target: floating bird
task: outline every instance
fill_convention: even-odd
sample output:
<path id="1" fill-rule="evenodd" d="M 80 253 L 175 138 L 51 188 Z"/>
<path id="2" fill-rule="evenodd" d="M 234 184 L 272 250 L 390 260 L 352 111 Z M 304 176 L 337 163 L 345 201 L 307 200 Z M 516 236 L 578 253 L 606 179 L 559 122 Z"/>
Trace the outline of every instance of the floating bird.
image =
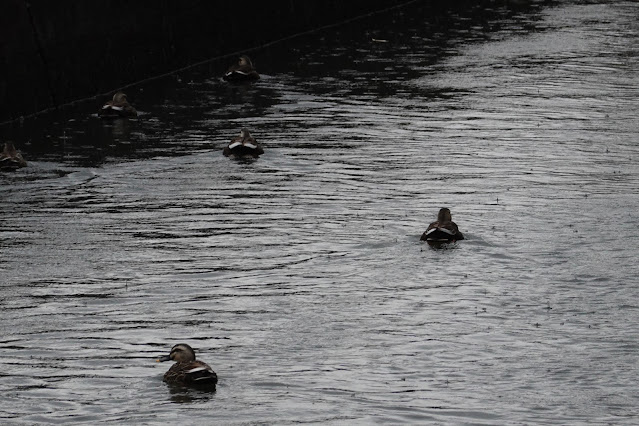
<path id="1" fill-rule="evenodd" d="M 26 167 L 27 163 L 22 156 L 16 149 L 12 142 L 5 142 L 3 151 L 0 154 L 0 171 L 14 171 L 19 168 Z"/>
<path id="2" fill-rule="evenodd" d="M 264 153 L 263 148 L 250 133 L 246 128 L 242 128 L 241 131 L 240 136 L 232 139 L 228 146 L 224 148 L 223 153 L 226 156 L 231 156 L 237 158 L 248 158 L 250 157 L 255 158 Z"/>
<path id="3" fill-rule="evenodd" d="M 206 389 L 215 389 L 218 380 L 216 374 L 209 365 L 201 361 L 197 360 L 193 349 L 187 344 L 181 344 L 174 345 L 169 355 L 160 356 L 156 361 L 159 362 L 173 360 L 177 362 L 163 375 L 163 380 L 170 384 L 195 387 Z"/>
<path id="4" fill-rule="evenodd" d="M 238 63 L 231 66 L 229 68 L 223 77 L 223 79 L 229 82 L 245 82 L 258 80 L 260 77 L 254 67 L 252 62 L 248 56 L 243 55 L 238 58 Z"/>
<path id="5" fill-rule="evenodd" d="M 122 92 L 118 92 L 114 94 L 114 95 L 112 100 L 107 102 L 100 110 L 98 113 L 99 116 L 105 118 L 131 117 L 133 118 L 137 117 L 137 112 L 134 107 L 130 105 L 127 99 L 127 95 Z"/>
<path id="6" fill-rule="evenodd" d="M 452 220 L 452 216 L 450 210 L 447 208 L 441 208 L 438 214 L 437 221 L 431 223 L 425 232 L 424 232 L 419 240 L 426 241 L 431 245 L 440 245 L 440 244 L 453 242 L 464 239 L 463 235 L 459 230 L 457 225 Z"/>

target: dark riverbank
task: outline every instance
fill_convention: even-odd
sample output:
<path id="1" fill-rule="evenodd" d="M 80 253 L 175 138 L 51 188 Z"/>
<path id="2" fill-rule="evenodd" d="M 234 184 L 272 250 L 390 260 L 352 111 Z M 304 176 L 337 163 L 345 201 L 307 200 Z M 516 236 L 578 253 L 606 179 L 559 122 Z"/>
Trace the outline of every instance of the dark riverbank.
<path id="1" fill-rule="evenodd" d="M 98 94 L 208 59 L 260 46 L 281 38 L 398 4 L 402 0 L 350 1 L 315 1 L 293 2 L 278 0 L 254 4 L 219 2 L 206 2 L 197 0 L 144 2 L 97 2 L 67 1 L 62 8 L 58 3 L 15 1 L 5 5 L 0 23 L 0 57 L 3 61 L 0 74 L 0 123 Z"/>

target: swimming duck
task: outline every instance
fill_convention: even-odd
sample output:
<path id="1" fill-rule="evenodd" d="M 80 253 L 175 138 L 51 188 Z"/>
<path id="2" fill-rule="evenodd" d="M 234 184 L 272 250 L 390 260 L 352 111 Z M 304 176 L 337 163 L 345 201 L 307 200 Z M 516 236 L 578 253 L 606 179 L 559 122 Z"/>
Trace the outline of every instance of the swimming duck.
<path id="1" fill-rule="evenodd" d="M 26 167 L 27 163 L 22 156 L 16 149 L 12 142 L 5 142 L 3 151 L 0 154 L 0 171 L 14 171 L 19 168 Z"/>
<path id="2" fill-rule="evenodd" d="M 127 99 L 127 95 L 122 92 L 118 92 L 114 94 L 114 95 L 112 100 L 107 102 L 100 110 L 97 114 L 101 117 L 107 118 L 128 117 L 137 117 L 137 112 L 134 107 L 130 105 Z"/>
<path id="3" fill-rule="evenodd" d="M 164 374 L 163 379 L 167 383 L 171 384 L 196 387 L 214 389 L 217 382 L 217 375 L 207 363 L 197 360 L 193 349 L 187 344 L 182 343 L 174 345 L 169 355 L 160 356 L 156 361 L 159 362 L 173 360 L 177 362 Z"/>
<path id="4" fill-rule="evenodd" d="M 452 220 L 452 216 L 450 210 L 447 208 L 441 208 L 438 214 L 437 221 L 431 223 L 425 232 L 424 232 L 419 240 L 426 241 L 431 245 L 436 245 L 453 242 L 464 239 L 463 235 L 459 230 L 457 225 Z"/>
<path id="5" fill-rule="evenodd" d="M 240 136 L 232 139 L 228 146 L 224 148 L 223 153 L 226 156 L 232 156 L 236 158 L 244 158 L 251 157 L 256 158 L 264 152 L 263 148 L 250 133 L 246 128 L 242 128 L 241 131 Z"/>
<path id="6" fill-rule="evenodd" d="M 223 77 L 224 80 L 231 82 L 246 82 L 251 81 L 258 80 L 260 77 L 253 65 L 249 57 L 245 55 L 241 55 L 238 60 L 238 63 L 231 66 L 229 68 Z"/>

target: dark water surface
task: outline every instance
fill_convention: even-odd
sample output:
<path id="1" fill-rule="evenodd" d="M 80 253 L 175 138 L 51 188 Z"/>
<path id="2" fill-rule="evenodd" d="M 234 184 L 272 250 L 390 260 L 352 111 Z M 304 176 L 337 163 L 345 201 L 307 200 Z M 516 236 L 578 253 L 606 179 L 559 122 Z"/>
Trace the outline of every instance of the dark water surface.
<path id="1" fill-rule="evenodd" d="M 127 90 L 141 119 L 107 124 L 90 115 L 98 106 L 82 104 L 56 118 L 42 117 L 10 132 L 31 163 L 28 168 L 0 176 L 1 387 L 0 421 L 4 423 L 277 424 L 307 423 L 352 424 L 637 424 L 639 340 L 639 216 L 639 121 L 639 2 L 563 2 L 514 12 L 499 5 L 482 15 L 452 12 L 435 26 L 421 3 L 252 52 L 263 78 L 252 86 L 230 87 L 217 78 L 226 65 L 216 64 Z M 214 394 L 169 388 L 161 380 L 168 366 L 153 361 L 177 342 L 188 342 L 217 372 L 221 382 Z M 446 250 L 433 250 L 418 241 L 420 235 L 442 206 L 448 206 L 467 239 Z M 238 162 L 222 157 L 221 148 L 244 126 L 251 129 L 267 152 L 255 162 Z"/>

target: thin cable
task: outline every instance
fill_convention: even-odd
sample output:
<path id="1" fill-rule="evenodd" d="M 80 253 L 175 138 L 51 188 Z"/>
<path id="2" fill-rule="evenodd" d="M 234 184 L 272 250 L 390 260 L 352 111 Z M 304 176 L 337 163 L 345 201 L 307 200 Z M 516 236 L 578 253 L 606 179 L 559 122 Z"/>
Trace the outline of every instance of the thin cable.
<path id="1" fill-rule="evenodd" d="M 70 101 L 64 104 L 43 110 L 1 123 L 0 126 L 40 115 L 48 112 L 54 109 L 63 108 L 72 104 L 86 101 L 100 97 L 104 97 L 111 93 L 123 90 L 155 80 L 163 78 L 201 66 L 211 62 L 249 52 L 253 52 L 259 50 L 290 40 L 303 36 L 311 34 L 359 20 L 378 14 L 401 8 L 420 0 L 410 0 L 400 4 L 374 11 L 341 21 L 301 32 L 256 46 L 213 57 L 164 73 L 143 79 L 106 92 Z"/>

